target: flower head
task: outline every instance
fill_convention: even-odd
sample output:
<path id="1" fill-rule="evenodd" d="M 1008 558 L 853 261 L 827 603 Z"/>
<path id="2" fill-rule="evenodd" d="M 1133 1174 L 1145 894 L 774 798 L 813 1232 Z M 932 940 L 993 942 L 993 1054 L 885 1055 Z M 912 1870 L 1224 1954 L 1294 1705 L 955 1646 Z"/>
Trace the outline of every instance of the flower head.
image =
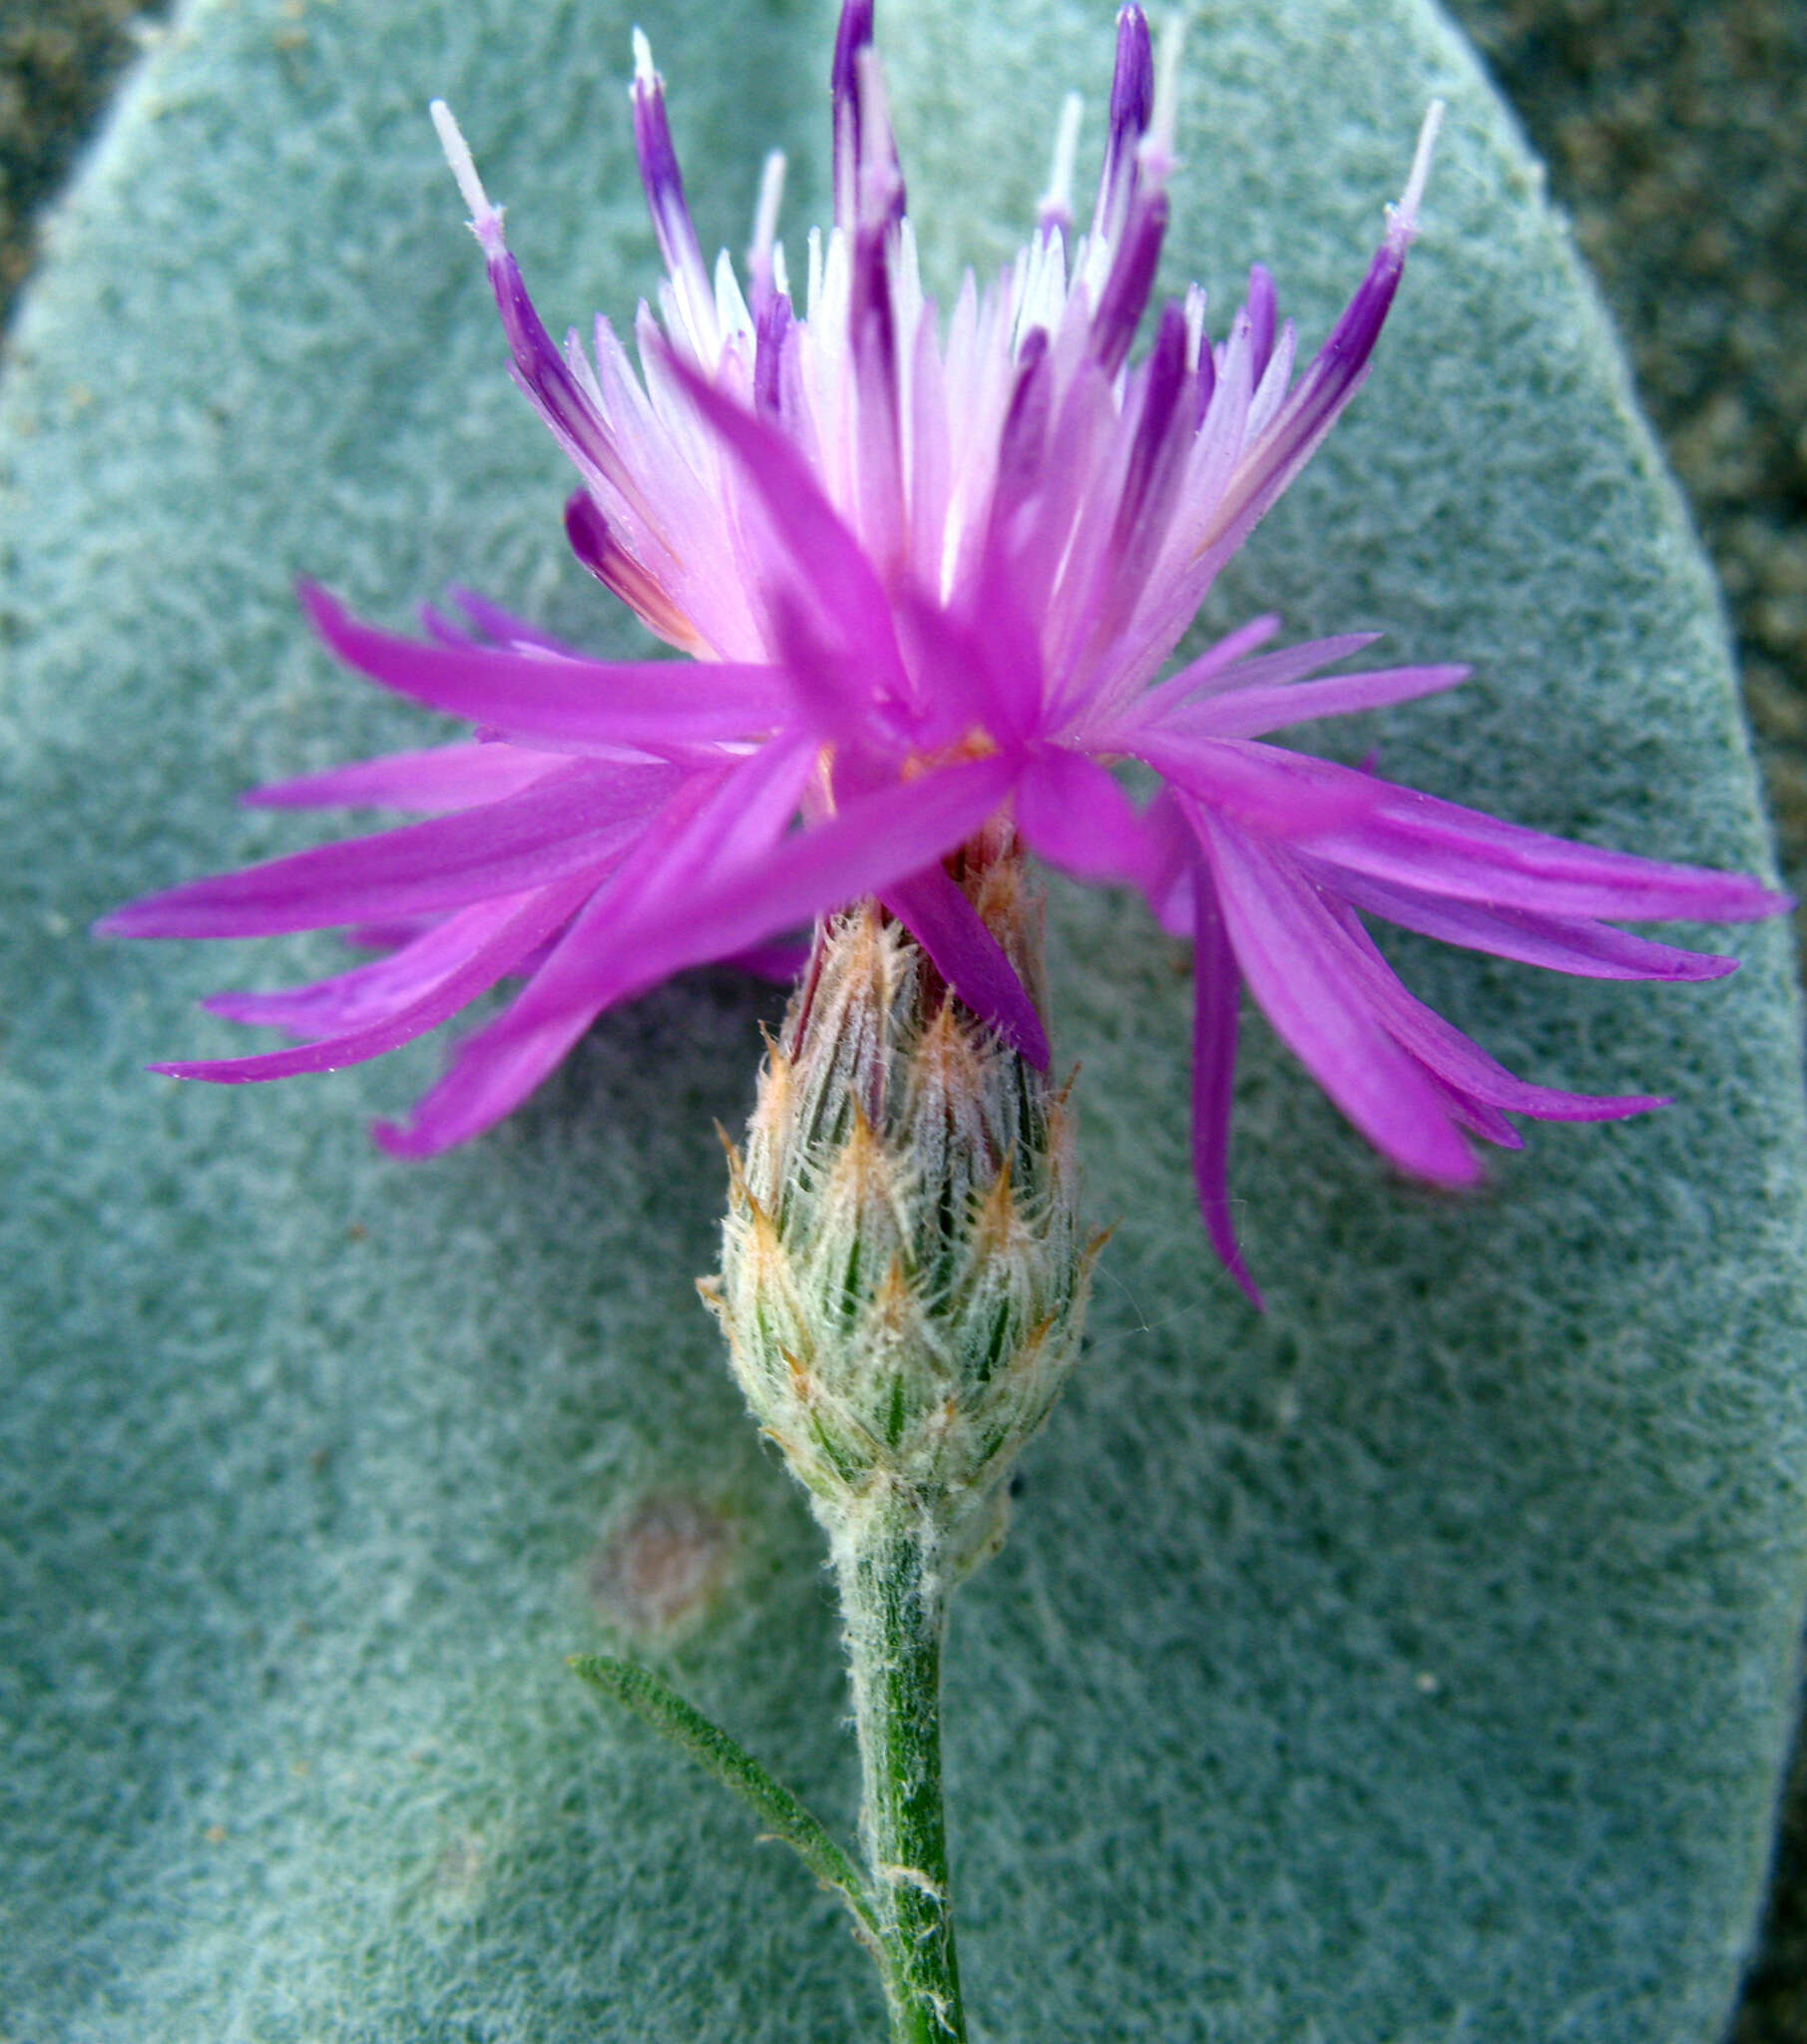
<path id="1" fill-rule="evenodd" d="M 908 929 L 869 900 L 823 922 L 778 1040 L 769 1044 L 743 1151 L 729 1150 L 729 1197 L 719 1277 L 702 1284 L 750 1407 L 806 1488 L 832 1536 L 866 1513 L 927 1514 L 962 1569 L 1003 1539 L 1003 1482 L 1017 1453 L 1042 1424 L 1079 1357 L 1093 1253 L 1080 1228 L 1068 1097 L 950 994 Z M 1041 983 L 1042 902 L 1004 825 L 961 857 L 960 889 L 1029 987 Z"/>
<path id="2" fill-rule="evenodd" d="M 215 1011 L 302 1038 L 286 1051 L 156 1068 L 222 1082 L 281 1077 L 371 1058 L 435 1026 L 506 977 L 525 980 L 509 1007 L 465 1040 L 408 1125 L 375 1132 L 397 1154 L 421 1157 L 478 1134 L 523 1100 L 603 1010 L 685 967 L 720 958 L 779 964 L 800 927 L 869 896 L 908 928 L 965 1005 L 1037 1065 L 1049 1058 L 1039 1011 L 945 861 L 1002 816 L 1037 854 L 1080 878 L 1138 888 L 1162 926 L 1196 945 L 1192 1151 L 1205 1222 L 1221 1260 L 1253 1295 L 1230 1224 L 1225 1160 L 1242 985 L 1352 1123 L 1404 1171 L 1454 1187 L 1479 1175 L 1469 1137 L 1517 1147 L 1508 1117 L 1616 1118 L 1660 1103 L 1558 1092 L 1517 1079 L 1406 991 L 1364 926 L 1373 915 L 1460 945 L 1590 977 L 1710 979 L 1733 963 L 1618 931 L 1612 920 L 1759 918 L 1786 904 L 1750 879 L 1569 843 L 1262 741 L 1281 728 L 1448 690 L 1461 667 L 1343 670 L 1370 634 L 1274 649 L 1278 620 L 1261 617 L 1161 678 L 1215 576 L 1312 453 L 1365 378 L 1413 239 L 1439 113 L 1434 107 L 1381 244 L 1332 333 L 1303 365 L 1265 268 L 1215 339 L 1197 286 L 1149 311 L 1169 205 L 1176 47 L 1157 60 L 1139 7 L 1122 9 L 1103 170 L 1086 232 L 1070 219 L 1078 103 L 1062 112 L 1050 189 L 1028 244 L 986 288 L 967 277 L 946 320 L 923 291 L 867 0 L 845 0 L 833 56 L 833 228 L 810 236 L 802 313 L 776 232 L 783 161 L 767 162 L 745 273 L 702 259 L 647 41 L 636 34 L 634 135 L 667 277 L 635 323 L 639 370 L 608 320 L 559 347 L 543 325 L 451 115 L 433 110 L 489 268 L 517 379 L 579 472 L 565 524 L 582 564 L 689 662 L 601 663 L 554 643 L 471 596 L 412 641 L 361 624 L 315 587 L 302 597 L 328 647 L 377 683 L 477 726 L 472 742 L 376 760 L 260 789 L 249 799 L 279 805 L 387 804 L 427 820 L 179 887 L 115 913 L 115 934 L 225 937 L 339 926 L 389 946 L 384 956 L 296 991 L 218 995 Z M 1154 769 L 1160 791 L 1138 807 L 1109 768 L 1129 759 Z"/>

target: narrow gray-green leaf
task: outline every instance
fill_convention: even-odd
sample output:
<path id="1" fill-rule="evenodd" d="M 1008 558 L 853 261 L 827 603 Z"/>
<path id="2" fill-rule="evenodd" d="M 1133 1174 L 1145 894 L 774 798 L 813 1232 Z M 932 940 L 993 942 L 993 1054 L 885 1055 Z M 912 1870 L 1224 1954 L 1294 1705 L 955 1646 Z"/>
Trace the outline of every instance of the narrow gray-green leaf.
<path id="1" fill-rule="evenodd" d="M 873 1928 L 872 1910 L 857 1868 L 810 1809 L 729 1736 L 650 1670 L 614 1656 L 575 1655 L 568 1664 L 580 1678 L 678 1748 L 733 1793 L 781 1840 L 790 1845 L 822 1885 L 841 1894 L 861 1925 Z"/>

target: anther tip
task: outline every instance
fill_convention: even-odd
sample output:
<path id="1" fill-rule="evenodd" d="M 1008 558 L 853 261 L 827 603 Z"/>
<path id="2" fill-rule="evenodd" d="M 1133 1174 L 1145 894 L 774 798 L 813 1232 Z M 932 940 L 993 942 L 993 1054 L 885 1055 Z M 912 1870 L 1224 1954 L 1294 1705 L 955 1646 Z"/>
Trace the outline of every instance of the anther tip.
<path id="1" fill-rule="evenodd" d="M 429 112 L 444 155 L 471 216 L 471 227 L 487 250 L 500 242 L 502 213 L 489 199 L 476 170 L 472 153 L 455 119 L 444 99 L 435 99 L 429 103 Z"/>
<path id="2" fill-rule="evenodd" d="M 1389 209 L 1389 238 L 1409 242 L 1417 232 L 1419 210 L 1427 185 L 1436 146 L 1446 110 L 1446 101 L 1436 97 L 1430 102 L 1422 122 L 1407 182 L 1397 206 Z"/>

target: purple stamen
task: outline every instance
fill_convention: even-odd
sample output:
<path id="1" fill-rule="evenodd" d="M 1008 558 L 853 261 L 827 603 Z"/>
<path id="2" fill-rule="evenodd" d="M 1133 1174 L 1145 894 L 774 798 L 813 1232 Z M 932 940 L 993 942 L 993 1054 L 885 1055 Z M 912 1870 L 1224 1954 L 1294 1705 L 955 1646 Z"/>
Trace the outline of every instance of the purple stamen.
<path id="1" fill-rule="evenodd" d="M 650 48 L 643 33 L 635 31 L 636 74 L 632 90 L 636 153 L 652 220 L 666 265 L 675 279 L 706 279 L 706 270 L 684 195 L 680 171 L 666 112 L 663 83 L 652 64 Z"/>
<path id="2" fill-rule="evenodd" d="M 1131 0 L 1119 13 L 1116 61 L 1110 107 L 1108 144 L 1093 227 L 1094 235 L 1108 232 L 1133 195 L 1139 144 L 1148 126 L 1153 102 L 1154 74 L 1152 46 L 1146 18 L 1140 7 Z"/>
<path id="3" fill-rule="evenodd" d="M 1194 430 L 1203 423 L 1216 387 L 1216 368 L 1214 351 L 1206 338 L 1199 347 L 1195 386 Z"/>
<path id="4" fill-rule="evenodd" d="M 860 85 L 860 54 L 872 45 L 874 30 L 874 0 L 844 0 L 838 25 L 831 74 L 834 157 L 834 218 L 836 225 L 850 231 L 857 219 L 863 119 Z"/>
<path id="5" fill-rule="evenodd" d="M 1245 532 L 1284 489 L 1366 378 L 1374 350 L 1403 274 L 1404 253 L 1389 240 L 1376 255 L 1368 272 L 1332 332 L 1265 433 L 1245 457 L 1223 498 L 1206 543 L 1216 545 L 1227 535 Z"/>
<path id="6" fill-rule="evenodd" d="M 789 298 L 774 291 L 765 298 L 755 316 L 755 339 L 753 393 L 755 411 L 776 423 L 784 416 L 785 356 L 796 327 Z"/>
<path id="7" fill-rule="evenodd" d="M 1274 281 L 1266 266 L 1257 262 L 1250 269 L 1247 302 L 1250 325 L 1251 355 L 1251 383 L 1258 386 L 1272 356 L 1276 325 L 1277 305 Z"/>
<path id="8" fill-rule="evenodd" d="M 488 274 L 510 348 L 517 382 L 577 459 L 627 491 L 633 483 L 605 421 L 574 374 L 535 309 L 514 256 L 500 245 L 488 259 Z"/>
<path id="9" fill-rule="evenodd" d="M 1126 360 L 1154 282 L 1169 213 L 1165 194 L 1157 192 L 1137 203 L 1126 228 L 1124 241 L 1118 250 L 1094 319 L 1092 337 L 1094 355 L 1107 374 L 1114 376 Z"/>
<path id="10" fill-rule="evenodd" d="M 1053 395 L 1048 368 L 1050 337 L 1046 329 L 1038 327 L 1025 336 L 1019 351 L 1016 383 L 1001 433 L 993 500 L 993 524 L 1031 494 L 1041 475 Z"/>
<path id="11" fill-rule="evenodd" d="M 1163 493 L 1156 487 L 1171 471 L 1174 453 L 1184 444 L 1185 434 L 1172 432 L 1185 375 L 1186 334 L 1184 312 L 1177 300 L 1169 300 L 1163 309 L 1153 346 L 1144 367 L 1142 404 L 1119 510 L 1116 542 L 1125 550 L 1151 502 Z"/>

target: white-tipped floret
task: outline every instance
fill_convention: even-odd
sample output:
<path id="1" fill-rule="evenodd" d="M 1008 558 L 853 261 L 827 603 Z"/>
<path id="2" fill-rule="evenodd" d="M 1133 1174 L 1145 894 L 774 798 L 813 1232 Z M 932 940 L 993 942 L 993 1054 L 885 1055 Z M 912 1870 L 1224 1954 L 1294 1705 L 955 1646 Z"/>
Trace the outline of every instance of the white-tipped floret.
<path id="1" fill-rule="evenodd" d="M 1416 234 L 1418 213 L 1427 185 L 1435 149 L 1445 112 L 1445 102 L 1441 99 L 1432 99 L 1422 122 L 1409 175 L 1398 206 L 1388 208 L 1389 236 L 1409 241 Z"/>
<path id="2" fill-rule="evenodd" d="M 1183 20 L 1176 14 L 1169 14 L 1161 23 L 1155 52 L 1153 91 L 1149 122 L 1138 148 L 1138 162 L 1144 175 L 1156 182 L 1162 182 L 1176 166 L 1175 148 L 1177 131 L 1178 86 L 1184 35 Z"/>
<path id="3" fill-rule="evenodd" d="M 767 155 L 763 165 L 748 256 L 748 271 L 756 276 L 773 264 L 777 225 L 785 180 L 786 158 L 782 152 L 774 150 Z"/>
<path id="4" fill-rule="evenodd" d="M 482 239 L 488 231 L 499 230 L 503 211 L 491 203 L 476 170 L 472 153 L 450 109 L 443 100 L 434 99 L 428 108 L 444 155 L 471 216 L 471 227 Z"/>
<path id="5" fill-rule="evenodd" d="M 1186 340 L 1185 364 L 1188 375 L 1196 372 L 1204 342 L 1204 324 L 1207 307 L 1207 295 L 1202 286 L 1194 281 L 1188 283 L 1183 300 Z"/>
<path id="6" fill-rule="evenodd" d="M 1069 93 L 1064 100 L 1057 129 L 1048 188 L 1038 207 L 1038 217 L 1045 226 L 1066 225 L 1071 219 L 1074 174 L 1083 113 L 1083 102 L 1079 93 Z"/>
<path id="7" fill-rule="evenodd" d="M 657 89 L 660 82 L 655 68 L 649 39 L 643 30 L 637 25 L 632 28 L 631 36 L 635 70 L 634 90 Z"/>

